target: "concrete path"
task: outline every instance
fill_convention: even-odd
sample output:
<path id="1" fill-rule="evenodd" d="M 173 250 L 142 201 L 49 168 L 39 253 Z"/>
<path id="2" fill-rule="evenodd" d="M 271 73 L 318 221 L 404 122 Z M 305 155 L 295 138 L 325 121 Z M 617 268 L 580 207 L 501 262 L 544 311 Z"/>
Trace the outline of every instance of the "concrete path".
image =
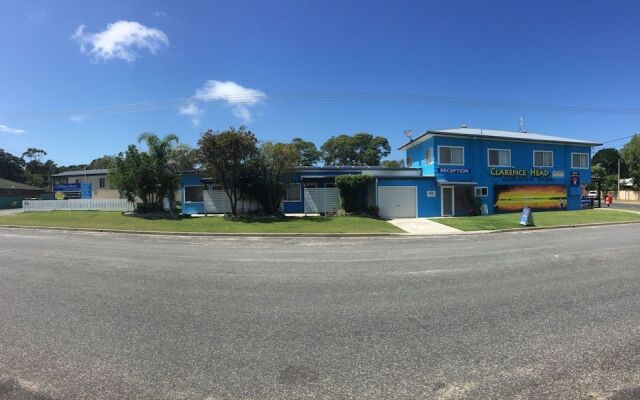
<path id="1" fill-rule="evenodd" d="M 9 209 L 0 209 L 0 215 L 4 215 L 17 214 L 23 212 L 23 209 L 21 208 L 13 208 Z"/>
<path id="2" fill-rule="evenodd" d="M 413 235 L 440 235 L 464 233 L 463 231 L 447 226 L 425 218 L 403 218 L 399 219 L 394 219 L 387 221 L 409 233 Z"/>

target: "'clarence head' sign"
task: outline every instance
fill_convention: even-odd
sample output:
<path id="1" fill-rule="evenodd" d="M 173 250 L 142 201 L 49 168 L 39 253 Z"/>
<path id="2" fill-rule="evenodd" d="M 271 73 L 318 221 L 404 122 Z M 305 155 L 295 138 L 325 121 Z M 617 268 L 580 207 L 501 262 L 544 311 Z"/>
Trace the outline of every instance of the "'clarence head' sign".
<path id="1" fill-rule="evenodd" d="M 490 168 L 490 175 L 500 177 L 529 177 L 527 176 L 536 177 L 549 177 L 549 171 L 540 169 L 529 169 L 531 170 L 523 169 L 506 169 Z"/>

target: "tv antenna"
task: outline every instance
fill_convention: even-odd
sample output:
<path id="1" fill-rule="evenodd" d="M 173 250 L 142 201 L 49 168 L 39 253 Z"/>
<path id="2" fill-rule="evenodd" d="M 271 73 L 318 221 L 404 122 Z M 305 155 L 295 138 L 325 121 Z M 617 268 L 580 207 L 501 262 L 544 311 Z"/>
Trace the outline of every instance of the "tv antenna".
<path id="1" fill-rule="evenodd" d="M 519 131 L 522 133 L 526 133 L 527 131 L 525 127 L 525 120 L 524 116 L 521 115 L 519 119 Z"/>
<path id="2" fill-rule="evenodd" d="M 411 130 L 406 130 L 405 129 L 404 134 L 411 142 L 412 139 L 413 131 Z"/>

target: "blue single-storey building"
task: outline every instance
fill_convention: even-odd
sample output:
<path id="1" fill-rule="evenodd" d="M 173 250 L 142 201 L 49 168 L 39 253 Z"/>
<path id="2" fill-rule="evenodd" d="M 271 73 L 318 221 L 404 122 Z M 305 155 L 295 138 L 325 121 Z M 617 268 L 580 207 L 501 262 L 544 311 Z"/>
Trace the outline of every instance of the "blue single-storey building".
<path id="1" fill-rule="evenodd" d="M 487 213 L 520 211 L 524 206 L 536 209 L 580 209 L 585 185 L 591 182 L 590 163 L 591 148 L 601 144 L 581 140 L 529 133 L 465 128 L 455 129 L 431 130 L 411 140 L 400 148 L 406 152 L 406 168 L 360 167 L 301 167 L 296 170 L 287 189 L 282 208 L 285 213 L 331 212 L 339 208 L 338 190 L 335 186 L 335 177 L 344 174 L 366 174 L 376 178 L 367 193 L 367 204 L 377 207 L 382 218 L 454 216 L 468 215 L 480 209 Z M 182 173 L 180 181 L 182 196 L 182 212 L 187 214 L 228 212 L 228 199 L 219 186 L 195 172 Z M 242 208 L 248 210 L 258 207 L 251 200 L 243 201 Z"/>

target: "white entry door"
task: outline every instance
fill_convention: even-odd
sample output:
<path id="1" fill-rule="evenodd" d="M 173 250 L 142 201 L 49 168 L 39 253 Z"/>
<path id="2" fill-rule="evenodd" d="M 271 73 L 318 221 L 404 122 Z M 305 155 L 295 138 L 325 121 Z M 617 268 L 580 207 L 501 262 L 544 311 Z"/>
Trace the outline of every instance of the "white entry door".
<path id="1" fill-rule="evenodd" d="M 393 218 L 417 218 L 417 188 L 414 186 L 380 186 L 378 189 L 378 205 L 380 217 L 388 219 Z"/>
<path id="2" fill-rule="evenodd" d="M 441 197 L 442 201 L 441 208 L 441 216 L 453 216 L 455 207 L 454 202 L 454 186 L 441 186 Z"/>

